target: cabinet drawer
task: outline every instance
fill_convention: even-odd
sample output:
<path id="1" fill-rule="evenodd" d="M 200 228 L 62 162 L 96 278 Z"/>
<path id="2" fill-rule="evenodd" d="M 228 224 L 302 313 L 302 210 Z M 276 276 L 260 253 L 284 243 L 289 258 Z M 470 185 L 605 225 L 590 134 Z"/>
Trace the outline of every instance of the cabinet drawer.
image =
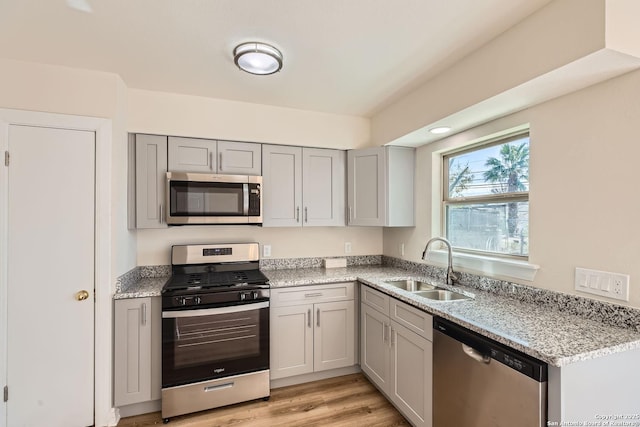
<path id="1" fill-rule="evenodd" d="M 382 292 L 378 291 L 367 286 L 361 286 L 361 301 L 366 304 L 375 309 L 388 316 L 390 308 L 390 297 Z"/>
<path id="2" fill-rule="evenodd" d="M 395 321 L 428 340 L 432 341 L 432 335 L 433 329 L 432 316 L 417 308 L 396 300 L 392 298 L 390 310 L 390 318 Z"/>
<path id="3" fill-rule="evenodd" d="M 342 282 L 336 283 L 275 289 L 271 289 L 270 304 L 274 307 L 294 305 L 305 303 L 332 302 L 333 301 L 354 300 L 354 282 Z"/>

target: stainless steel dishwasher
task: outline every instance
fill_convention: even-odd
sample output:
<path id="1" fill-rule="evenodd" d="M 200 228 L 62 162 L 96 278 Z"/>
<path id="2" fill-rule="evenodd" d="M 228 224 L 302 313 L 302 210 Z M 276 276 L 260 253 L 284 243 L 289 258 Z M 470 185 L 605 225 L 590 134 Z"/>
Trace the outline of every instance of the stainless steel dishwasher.
<path id="1" fill-rule="evenodd" d="M 433 350 L 433 427 L 452 427 L 456 426 L 477 427 L 539 427 L 547 425 L 547 364 L 439 317 L 434 319 Z"/>

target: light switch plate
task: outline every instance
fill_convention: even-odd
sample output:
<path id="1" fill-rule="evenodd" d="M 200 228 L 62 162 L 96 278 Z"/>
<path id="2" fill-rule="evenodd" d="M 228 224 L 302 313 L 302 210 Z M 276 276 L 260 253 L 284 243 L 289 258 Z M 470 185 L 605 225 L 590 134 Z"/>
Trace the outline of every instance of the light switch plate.
<path id="1" fill-rule="evenodd" d="M 575 275 L 575 289 L 579 291 L 584 292 L 624 301 L 629 301 L 629 280 L 630 276 L 626 274 L 607 272 L 582 268 L 576 268 Z"/>

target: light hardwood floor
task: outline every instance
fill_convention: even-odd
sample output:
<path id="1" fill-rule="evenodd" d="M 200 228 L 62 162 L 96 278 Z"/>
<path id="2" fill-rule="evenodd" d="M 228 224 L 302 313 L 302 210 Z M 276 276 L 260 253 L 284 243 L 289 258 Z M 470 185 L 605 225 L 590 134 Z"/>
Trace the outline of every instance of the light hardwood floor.
<path id="1" fill-rule="evenodd" d="M 266 402 L 261 400 L 243 403 L 188 415 L 172 418 L 167 427 L 188 427 L 241 426 L 262 427 L 285 426 L 323 427 L 372 426 L 386 427 L 393 426 L 406 426 L 410 425 L 374 386 L 360 373 L 304 384 L 280 388 L 272 390 L 270 400 Z M 163 424 L 161 414 L 157 412 L 134 417 L 124 418 L 119 422 L 118 427 L 143 427 Z"/>

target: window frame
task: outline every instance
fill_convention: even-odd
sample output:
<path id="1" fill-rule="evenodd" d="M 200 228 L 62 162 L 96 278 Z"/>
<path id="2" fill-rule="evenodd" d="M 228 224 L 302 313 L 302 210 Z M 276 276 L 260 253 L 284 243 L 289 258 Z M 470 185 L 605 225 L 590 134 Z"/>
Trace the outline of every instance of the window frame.
<path id="1" fill-rule="evenodd" d="M 448 236 L 447 219 L 447 207 L 473 204 L 494 203 L 525 202 L 529 203 L 530 181 L 529 182 L 529 191 L 524 191 L 508 193 L 498 193 L 479 196 L 462 197 L 450 198 L 449 193 L 449 158 L 476 151 L 493 146 L 506 144 L 523 138 L 528 136 L 530 145 L 531 139 L 530 130 L 529 128 L 488 139 L 478 143 L 467 145 L 460 149 L 453 150 L 442 153 L 441 158 L 442 171 L 441 200 L 441 231 L 443 236 Z M 452 248 L 459 252 L 476 255 L 523 261 L 528 261 L 529 257 L 529 253 L 522 255 L 467 248 L 455 246 L 451 241 Z M 527 240 L 531 239 L 527 234 Z M 530 222 L 528 219 L 527 223 L 529 226 Z"/>

